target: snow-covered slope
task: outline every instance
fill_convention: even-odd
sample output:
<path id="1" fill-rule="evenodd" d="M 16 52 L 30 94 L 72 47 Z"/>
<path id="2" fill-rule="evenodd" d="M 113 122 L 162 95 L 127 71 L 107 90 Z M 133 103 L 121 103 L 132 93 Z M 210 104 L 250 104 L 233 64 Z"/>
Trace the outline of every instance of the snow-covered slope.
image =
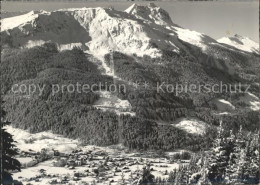
<path id="1" fill-rule="evenodd" d="M 147 6 L 143 6 L 135 4 L 134 4 L 125 10 L 126 13 L 133 15 L 137 18 L 149 23 L 153 23 L 161 25 L 172 25 L 173 23 L 168 13 L 169 12 L 167 12 L 161 8 L 156 6 L 154 3 L 151 3 Z"/>
<path id="2" fill-rule="evenodd" d="M 30 133 L 26 131 L 9 126 L 4 127 L 9 133 L 13 135 L 13 139 L 17 142 L 16 144 L 17 148 L 18 148 L 23 151 L 27 151 L 31 149 L 37 152 L 42 151 L 40 150 L 44 148 L 50 150 L 54 149 L 59 151 L 62 152 L 70 152 L 76 148 L 77 148 L 80 143 L 78 140 L 74 140 L 62 137 L 62 136 L 48 132 L 41 132 L 34 134 Z"/>
<path id="3" fill-rule="evenodd" d="M 100 56 L 105 54 L 112 50 L 122 52 L 128 54 L 135 54 L 139 56 L 147 55 L 153 57 L 160 57 L 163 50 L 171 50 L 178 53 L 180 49 L 185 47 L 181 40 L 205 49 L 209 42 L 216 42 L 215 40 L 200 33 L 182 28 L 174 24 L 166 11 L 152 3 L 147 6 L 134 4 L 123 12 L 107 8 L 80 8 L 66 9 L 50 12 L 40 11 L 42 12 L 31 12 L 27 14 L 1 20 L 2 26 L 2 33 L 4 37 L 8 38 L 12 46 L 23 47 L 32 47 L 49 41 L 57 43 L 59 49 L 71 49 L 75 46 L 79 46 L 83 49 Z"/>
<path id="4" fill-rule="evenodd" d="M 239 101 L 244 103 L 249 106 L 250 109 L 254 111 L 259 111 L 260 109 L 260 101 L 258 97 L 251 93 L 247 93 L 243 94 L 243 96 L 239 97 Z"/>
<path id="5" fill-rule="evenodd" d="M 220 39 L 217 40 L 218 42 L 226 44 L 234 47 L 240 50 L 242 50 L 248 52 L 254 52 L 259 53 L 259 43 L 257 43 L 246 37 L 241 36 L 236 34 L 232 37 L 224 37 Z"/>
<path id="6" fill-rule="evenodd" d="M 178 38 L 184 41 L 201 48 L 201 49 L 205 51 L 209 43 L 215 43 L 215 40 L 198 32 L 187 29 L 182 28 L 178 27 L 174 27 L 174 28 L 176 31 Z"/>
<path id="7" fill-rule="evenodd" d="M 172 125 L 185 131 L 192 134 L 204 135 L 206 131 L 207 125 L 205 122 L 195 119 L 182 118 L 184 119 L 177 120 L 175 124 L 172 124 Z"/>
<path id="8" fill-rule="evenodd" d="M 205 35 L 198 32 L 187 29 L 185 29 L 173 23 L 169 15 L 166 11 L 161 8 L 156 6 L 154 3 L 150 3 L 149 6 L 145 6 L 134 4 L 124 11 L 130 14 L 136 18 L 141 20 L 151 25 L 157 29 L 161 29 L 165 28 L 168 30 L 168 34 L 172 37 L 176 37 L 179 39 L 184 41 L 201 48 L 205 50 L 208 44 L 212 43 L 216 43 L 217 42 L 213 39 Z M 158 25 L 160 26 L 162 27 L 158 27 Z"/>
<path id="9" fill-rule="evenodd" d="M 153 37 L 147 35 L 147 30 L 151 29 L 139 23 L 134 19 L 129 17 L 128 13 L 102 8 L 81 8 L 77 9 L 72 9 L 60 10 L 48 13 L 44 12 L 37 13 L 33 12 L 23 15 L 11 18 L 4 19 L 1 21 L 2 25 L 2 30 L 4 37 L 12 37 L 12 46 L 23 46 L 38 45 L 33 43 L 39 43 L 51 41 L 57 43 L 59 47 L 69 49 L 74 46 L 72 43 L 77 43 L 77 46 L 81 44 L 84 50 L 89 49 L 89 50 L 99 54 L 106 54 L 111 50 L 115 50 L 130 54 L 136 53 L 136 54 L 141 56 L 145 54 L 153 57 L 160 56 L 160 50 L 156 48 L 152 47 Z M 166 47 L 171 45 L 166 43 L 165 46 Z"/>
<path id="10" fill-rule="evenodd" d="M 3 19 L 1 22 L 1 31 L 3 31 L 15 28 L 16 27 L 20 27 L 25 25 L 26 24 L 33 24 L 33 22 L 38 16 L 38 14 L 37 14 L 33 11 L 30 12 L 23 15 L 17 16 L 12 17 Z"/>
<path id="11" fill-rule="evenodd" d="M 227 112 L 233 112 L 231 111 L 235 110 L 235 106 L 230 103 L 229 101 L 222 99 L 216 99 L 213 101 L 216 106 L 216 107 L 218 111 Z"/>

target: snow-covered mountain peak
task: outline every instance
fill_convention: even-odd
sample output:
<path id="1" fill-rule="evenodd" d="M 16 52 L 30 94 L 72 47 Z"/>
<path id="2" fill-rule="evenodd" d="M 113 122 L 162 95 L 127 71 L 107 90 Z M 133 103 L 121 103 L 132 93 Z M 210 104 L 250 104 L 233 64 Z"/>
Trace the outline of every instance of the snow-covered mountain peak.
<path id="1" fill-rule="evenodd" d="M 233 35 L 235 36 L 229 37 L 224 37 L 220 39 L 217 40 L 218 42 L 226 44 L 234 47 L 240 50 L 242 50 L 248 52 L 254 52 L 259 53 L 259 43 L 254 42 L 254 41 L 247 37 L 242 36 L 237 34 Z"/>
<path id="2" fill-rule="evenodd" d="M 136 54 L 139 56 L 148 55 L 152 57 L 157 57 L 161 56 L 161 51 L 160 49 L 172 47 L 172 49 L 178 50 L 173 44 L 170 44 L 163 38 L 167 36 L 161 32 L 162 27 L 159 26 L 156 30 L 151 30 L 150 25 L 139 21 L 134 17 L 125 12 L 122 12 L 107 8 L 74 8 L 70 9 L 63 9 L 47 13 L 43 12 L 37 13 L 33 12 L 17 17 L 5 19 L 1 21 L 3 25 L 3 34 L 13 38 L 11 45 L 17 47 L 32 47 L 36 45 L 40 45 L 47 41 L 55 42 L 61 50 L 73 48 L 75 46 L 80 47 L 84 50 L 89 50 L 89 52 L 94 53 L 101 56 L 107 53 L 111 50 L 118 51 L 128 54 Z M 19 23 L 13 23 L 13 19 L 17 19 Z"/>
<path id="3" fill-rule="evenodd" d="M 166 25 L 173 24 L 173 23 L 167 11 L 157 6 L 153 3 L 148 4 L 147 6 L 136 4 L 131 5 L 130 7 L 125 10 L 125 12 L 134 16 L 139 19 L 143 20 L 144 21 L 149 21 L 156 24 L 162 25 Z"/>
<path id="4" fill-rule="evenodd" d="M 169 15 L 166 11 L 152 3 L 148 5 L 142 5 L 134 4 L 124 11 L 118 11 L 111 8 L 79 8 L 61 9 L 56 11 L 48 12 L 43 11 L 37 12 L 30 12 L 26 14 L 1 20 L 2 26 L 2 32 L 4 43 L 13 47 L 32 47 L 43 44 L 50 41 L 56 43 L 60 50 L 71 49 L 75 46 L 81 48 L 86 52 L 94 54 L 100 60 L 103 56 L 111 51 L 117 51 L 131 55 L 135 54 L 141 57 L 145 55 L 155 58 L 160 58 L 165 50 L 171 51 L 178 53 L 187 49 L 187 43 L 202 49 L 202 51 L 206 53 L 214 48 L 216 43 L 223 46 L 209 36 L 183 28 L 173 23 Z M 233 48 L 225 46 L 226 49 Z M 240 38 L 236 40 L 244 40 Z M 248 47 L 247 43 L 244 47 Z"/>

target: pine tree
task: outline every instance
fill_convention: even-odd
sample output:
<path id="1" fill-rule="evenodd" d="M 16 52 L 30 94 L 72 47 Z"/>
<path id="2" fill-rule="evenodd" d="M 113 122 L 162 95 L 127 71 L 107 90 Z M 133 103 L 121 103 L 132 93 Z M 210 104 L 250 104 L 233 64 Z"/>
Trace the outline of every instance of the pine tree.
<path id="1" fill-rule="evenodd" d="M 156 183 L 159 184 L 163 183 L 162 182 L 162 179 L 160 175 L 159 177 L 157 177 Z"/>
<path id="2" fill-rule="evenodd" d="M 237 164 L 238 160 L 240 157 L 240 152 L 242 148 L 241 143 L 243 143 L 242 140 L 242 128 L 241 126 L 239 133 L 238 131 L 237 137 L 236 137 L 231 130 L 230 135 L 227 141 L 233 146 L 233 150 L 230 152 L 228 164 L 226 168 L 225 179 L 225 180 L 227 184 L 231 184 L 233 183 L 237 180 L 235 176 L 234 178 L 234 174 L 237 169 Z"/>
<path id="3" fill-rule="evenodd" d="M 259 183 L 260 173 L 260 162 L 259 149 L 260 145 L 259 140 L 259 136 L 260 132 L 258 130 L 258 132 L 250 136 L 251 140 L 249 142 L 248 140 L 247 150 L 247 154 L 246 152 L 247 158 L 246 157 L 247 161 L 245 172 L 245 174 L 247 178 L 248 183 L 257 184 Z"/>
<path id="4" fill-rule="evenodd" d="M 186 169 L 181 165 L 179 165 L 179 168 L 176 174 L 176 177 L 174 181 L 174 185 L 183 185 L 188 183 L 188 177 L 186 175 Z"/>
<path id="5" fill-rule="evenodd" d="M 141 184 L 144 184 L 153 183 L 154 179 L 154 175 L 151 174 L 150 166 L 149 165 L 143 168 L 142 180 Z"/>
<path id="6" fill-rule="evenodd" d="M 191 157 L 188 167 L 189 165 L 188 173 L 189 171 L 189 182 L 190 184 L 194 184 L 198 182 L 199 178 L 201 177 L 200 170 L 202 169 L 203 165 L 203 161 L 205 152 L 203 151 L 204 152 L 200 152 L 200 153 L 195 155 L 195 154 L 191 156 Z"/>
<path id="7" fill-rule="evenodd" d="M 234 182 L 231 184 L 238 185 L 243 184 L 243 182 L 245 178 L 245 173 L 246 157 L 246 151 L 245 149 L 241 149 L 240 156 L 237 161 L 237 166 L 236 170 L 233 175 L 234 178 L 233 179 Z"/>
<path id="8" fill-rule="evenodd" d="M 170 185 L 173 185 L 174 183 L 174 181 L 176 177 L 176 168 L 174 171 L 170 171 L 169 175 L 168 176 L 168 181 Z"/>
<path id="9" fill-rule="evenodd" d="M 17 150 L 14 143 L 15 142 L 13 139 L 11 134 L 7 132 L 5 128 L 3 128 L 11 123 L 5 120 L 6 113 L 2 108 L 3 103 L 1 99 L 0 102 L 2 102 L 2 103 L 0 106 L 1 127 L 1 150 L 2 148 L 1 155 L 1 174 L 2 184 L 10 184 L 15 183 L 12 177 L 10 172 L 13 171 L 17 170 L 20 171 L 20 169 L 21 165 L 19 161 L 14 158 L 14 156 L 18 154 Z"/>
<path id="10" fill-rule="evenodd" d="M 211 185 L 211 183 L 208 178 L 208 170 L 209 172 L 208 167 L 209 167 L 208 164 L 208 158 L 206 155 L 203 161 L 205 162 L 203 162 L 203 166 L 200 173 L 201 173 L 201 177 L 198 182 L 197 184 L 200 185 Z"/>
<path id="11" fill-rule="evenodd" d="M 211 151 L 209 158 L 209 164 L 210 164 L 209 168 L 208 177 L 211 182 L 218 183 L 222 183 L 224 179 L 225 171 L 228 164 L 229 157 L 230 153 L 230 148 L 229 144 L 224 136 L 224 130 L 222 126 L 222 122 L 221 121 L 220 126 L 218 132 L 218 134 L 216 140 L 213 145 L 214 147 Z"/>
<path id="12" fill-rule="evenodd" d="M 226 183 L 231 185 L 235 184 L 237 185 L 246 183 L 247 184 L 255 184 L 259 183 L 259 175 L 258 177 L 259 171 L 259 155 L 257 149 L 259 146 L 257 135 L 253 136 L 250 132 L 247 136 L 247 141 L 244 136 L 243 138 L 242 127 L 240 127 L 240 129 L 236 137 L 234 145 L 234 149 L 230 156 L 227 169 L 226 170 L 226 178 L 225 176 Z"/>
<path id="13" fill-rule="evenodd" d="M 190 160 L 190 161 L 189 165 L 192 173 L 193 173 L 199 170 L 201 166 L 198 166 L 197 164 L 199 160 L 200 158 L 201 160 L 202 154 L 203 156 L 205 152 L 203 151 L 204 152 L 200 152 L 199 155 L 194 155 L 196 154 L 192 155 L 192 156 Z"/>
<path id="14" fill-rule="evenodd" d="M 259 130 L 256 135 L 249 133 L 246 137 L 242 131 L 242 126 L 236 136 L 231 131 L 229 136 L 225 138 L 222 123 L 219 128 L 218 135 L 214 143 L 214 147 L 209 151 L 209 156 L 207 153 L 203 153 L 207 156 L 201 156 L 199 162 L 196 163 L 198 168 L 189 175 L 190 177 L 189 183 L 192 184 L 204 185 L 209 184 L 240 185 L 245 184 L 259 184 L 260 169 L 259 168 L 260 164 L 259 147 L 260 149 L 259 140 Z M 190 171 L 191 167 L 187 170 Z"/>

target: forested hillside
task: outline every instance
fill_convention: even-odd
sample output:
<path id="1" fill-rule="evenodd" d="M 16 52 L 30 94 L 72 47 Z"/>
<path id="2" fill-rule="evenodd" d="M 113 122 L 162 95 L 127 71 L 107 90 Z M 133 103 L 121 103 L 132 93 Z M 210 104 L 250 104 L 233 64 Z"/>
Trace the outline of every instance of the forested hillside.
<path id="1" fill-rule="evenodd" d="M 141 86 L 137 89 L 128 84 L 126 93 L 117 93 L 117 95 L 123 99 L 127 99 L 132 105 L 132 111 L 136 112 L 136 117 L 128 116 L 119 116 L 112 111 L 103 112 L 92 106 L 95 101 L 99 99 L 99 94 L 91 91 L 87 93 L 70 92 L 66 91 L 53 94 L 52 89 L 52 84 L 56 84 L 65 85 L 78 83 L 85 84 L 107 83 L 112 85 L 113 81 L 111 76 L 102 75 L 99 71 L 97 66 L 88 60 L 83 52 L 79 49 L 68 50 L 59 52 L 54 44 L 49 43 L 42 46 L 30 49 L 18 50 L 4 50 L 1 65 L 1 85 L 2 92 L 5 93 L 6 109 L 8 113 L 7 118 L 12 121 L 13 126 L 28 130 L 31 132 L 39 132 L 45 130 L 51 130 L 55 133 L 74 138 L 80 138 L 81 141 L 86 144 L 109 145 L 116 144 L 121 142 L 130 149 L 169 150 L 180 148 L 184 148 L 196 151 L 210 147 L 215 136 L 214 131 L 215 127 L 209 127 L 206 133 L 207 137 L 197 135 L 189 134 L 169 124 L 180 118 L 187 117 L 195 117 L 209 124 L 218 126 L 220 119 L 225 125 L 226 129 L 232 128 L 237 131 L 241 124 L 248 130 L 253 130 L 257 128 L 258 114 L 254 111 L 235 112 L 234 115 L 228 115 L 218 116 L 214 114 L 214 110 L 208 105 L 197 107 L 190 98 L 185 98 L 185 96 L 175 96 L 170 93 L 158 93 L 154 87 L 157 79 L 168 73 L 158 72 L 152 64 L 148 65 L 147 62 L 142 63 L 138 63 L 131 57 L 118 53 L 115 54 L 115 73 L 121 78 L 125 80 L 134 82 L 138 78 L 142 80 L 150 82 L 148 90 Z M 40 94 L 39 90 L 32 94 L 10 91 L 13 84 L 24 84 L 28 86 L 31 84 L 45 85 L 44 91 Z M 141 70 L 151 71 L 151 75 L 144 72 L 137 72 Z M 124 81 L 119 81 L 115 83 L 124 83 Z M 159 74 L 158 77 L 152 74 Z M 163 124 L 158 124 L 158 122 L 163 122 Z M 165 68 L 166 71 L 171 68 Z"/>
<path id="2" fill-rule="evenodd" d="M 5 93 L 5 107 L 8 113 L 7 119 L 12 121 L 13 126 L 34 132 L 39 132 L 45 130 L 51 130 L 55 133 L 74 138 L 79 138 L 84 144 L 111 145 L 121 142 L 126 146 L 132 149 L 159 149 L 168 150 L 176 148 L 187 148 L 193 150 L 198 150 L 202 147 L 208 147 L 211 142 L 199 136 L 195 136 L 188 134 L 181 130 L 170 125 L 159 125 L 151 120 L 167 120 L 172 121 L 178 118 L 187 115 L 188 109 L 184 107 L 189 104 L 180 98 L 176 97 L 157 94 L 155 92 L 142 90 L 136 92 L 132 91 L 127 94 L 135 112 L 137 113 L 137 117 L 127 116 L 118 116 L 113 111 L 104 112 L 93 107 L 92 104 L 99 99 L 99 95 L 94 92 L 88 92 L 87 94 L 75 92 L 71 93 L 67 91 L 52 94 L 52 84 L 57 84 L 64 85 L 68 84 L 85 83 L 112 83 L 112 78 L 108 76 L 100 74 L 95 65 L 87 60 L 84 53 L 80 50 L 76 48 L 70 51 L 65 51 L 59 52 L 54 44 L 46 44 L 42 46 L 30 49 L 20 50 L 5 50 L 1 64 L 1 81 L 6 82 L 2 84 L 2 92 Z M 33 84 L 45 87 L 41 95 L 39 90 L 31 94 L 27 91 L 23 92 L 12 92 L 11 87 L 15 84 L 20 85 L 24 84 L 28 87 Z"/>

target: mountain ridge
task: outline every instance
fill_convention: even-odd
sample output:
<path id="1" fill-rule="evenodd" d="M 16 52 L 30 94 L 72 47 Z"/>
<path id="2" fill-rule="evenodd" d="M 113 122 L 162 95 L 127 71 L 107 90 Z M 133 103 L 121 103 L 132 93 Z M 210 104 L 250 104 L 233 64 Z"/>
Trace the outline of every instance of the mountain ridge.
<path id="1" fill-rule="evenodd" d="M 79 47 L 84 51 L 93 55 L 102 61 L 104 60 L 104 56 L 111 51 L 118 51 L 128 55 L 136 55 L 139 57 L 148 56 L 152 58 L 161 58 L 166 50 L 177 54 L 188 53 L 194 58 L 199 58 L 190 52 L 190 47 L 195 49 L 196 55 L 201 52 L 205 55 L 215 58 L 214 62 L 209 64 L 214 66 L 231 74 L 235 71 L 240 71 L 242 70 L 240 65 L 233 64 L 234 57 L 241 58 L 233 55 L 240 55 L 243 57 L 247 57 L 251 55 L 228 45 L 219 43 L 214 39 L 208 36 L 195 31 L 188 30 L 174 24 L 166 11 L 152 3 L 146 6 L 142 5 L 134 4 L 124 11 L 118 11 L 111 8 L 78 8 L 62 9 L 51 12 L 42 11 L 38 12 L 30 12 L 22 16 L 23 20 L 27 17 L 29 17 L 27 21 L 12 25 L 13 20 L 19 17 L 3 19 L 1 22 L 4 26 L 2 32 L 3 44 L 7 44 L 16 47 L 33 47 L 48 42 L 53 42 L 57 44 L 59 50 L 70 49 L 74 47 Z M 224 62 L 226 67 L 219 63 L 220 60 Z M 239 59 L 237 62 L 243 63 Z M 107 68 L 104 64 L 102 68 Z"/>
<path id="2" fill-rule="evenodd" d="M 218 38 L 218 42 L 232 46 L 240 50 L 248 52 L 254 52 L 258 54 L 260 53 L 259 48 L 259 44 L 247 37 L 236 34 L 234 36 L 228 37 L 223 37 L 219 39 Z"/>
<path id="3" fill-rule="evenodd" d="M 37 35 L 37 24 L 50 24 L 43 21 L 41 17 L 48 16 L 49 19 L 59 20 L 58 24 L 66 19 L 61 19 L 62 16 L 67 16 L 69 23 L 74 24 L 70 17 L 73 17 L 84 29 L 86 36 L 91 35 L 92 39 L 85 39 L 82 34 L 83 41 L 78 42 L 79 39 L 68 41 L 65 44 L 58 40 L 57 43 L 63 45 L 76 43 L 84 49 L 83 45 L 93 50 L 100 49 L 101 53 L 112 49 L 113 50 L 122 49 L 131 43 L 135 48 L 136 46 L 135 52 L 142 51 L 142 54 L 147 54 L 156 57 L 156 56 L 160 57 L 160 51 L 156 50 L 156 48 L 149 48 L 150 42 L 154 42 L 161 47 L 167 48 L 168 47 L 176 51 L 176 39 L 169 41 L 168 43 L 164 42 L 162 43 L 158 42 L 160 38 L 154 39 L 158 33 L 156 30 L 157 29 L 165 33 L 160 35 L 161 40 L 170 39 L 164 37 L 176 37 L 184 41 L 188 42 L 204 49 L 208 44 L 217 43 L 217 41 L 209 37 L 194 31 L 191 31 L 184 29 L 173 23 L 169 15 L 166 11 L 152 3 L 146 6 L 134 4 L 123 12 L 107 8 L 78 8 L 62 9 L 51 12 L 41 11 L 37 13 L 33 11 L 23 15 L 4 19 L 1 21 L 2 25 L 1 32 L 10 32 L 18 27 L 22 33 L 28 33 L 23 36 L 30 37 L 30 31 Z M 92 26 L 98 24 L 108 31 L 100 32 L 98 36 L 102 35 L 106 35 L 107 39 L 102 37 L 103 43 L 101 43 L 97 38 L 96 42 L 94 38 L 96 36 L 93 32 L 93 28 L 96 32 L 98 28 Z M 124 34 L 125 36 L 119 39 L 126 41 L 132 37 L 135 37 L 140 40 L 143 47 L 138 46 L 138 42 L 133 39 L 122 45 L 117 40 L 117 34 Z M 42 39 L 33 37 L 30 39 L 49 41 L 41 34 Z M 152 23 L 154 28 L 153 32 L 147 28 Z M 17 41 L 16 45 L 26 45 L 21 41 Z M 65 25 L 61 24 L 53 28 L 57 29 Z M 13 21 L 15 19 L 25 21 L 21 22 Z M 131 51 L 128 47 L 128 53 L 132 53 L 135 51 Z M 138 20 L 144 21 L 146 23 L 137 22 L 135 22 Z M 126 30 L 130 27 L 134 30 Z M 112 40 L 112 36 L 116 36 L 114 40 Z M 133 31 L 138 33 L 133 35 Z M 115 26 L 118 25 L 123 24 L 122 26 Z M 139 33 L 140 37 L 136 37 Z M 184 36 L 183 35 L 189 36 L 188 38 Z M 93 22 L 94 19 L 98 19 L 97 20 Z M 32 24 L 29 30 L 30 25 L 27 24 Z M 109 24 L 113 24 L 110 27 Z"/>

